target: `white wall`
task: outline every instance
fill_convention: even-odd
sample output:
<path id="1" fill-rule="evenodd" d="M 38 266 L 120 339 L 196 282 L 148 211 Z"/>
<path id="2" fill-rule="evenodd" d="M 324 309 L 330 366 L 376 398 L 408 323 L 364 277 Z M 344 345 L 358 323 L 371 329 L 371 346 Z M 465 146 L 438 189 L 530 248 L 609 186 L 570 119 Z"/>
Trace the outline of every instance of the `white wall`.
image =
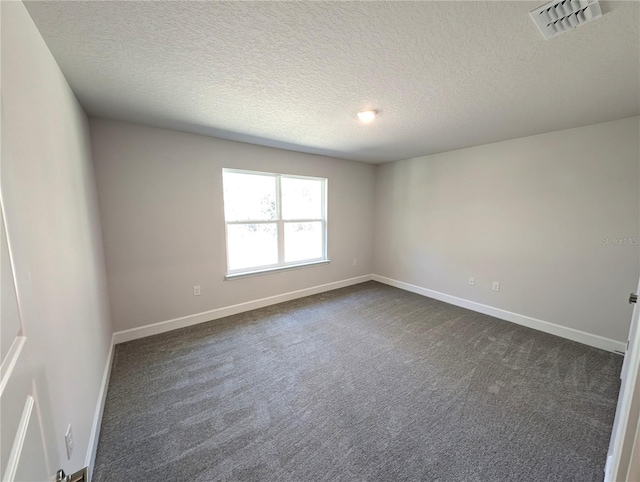
<path id="1" fill-rule="evenodd" d="M 91 119 L 91 135 L 103 231 L 112 316 L 116 331 L 138 327 L 288 292 L 369 274 L 372 269 L 375 166 L 361 163 L 250 145 L 179 132 L 96 119 Z M 328 241 L 330 264 L 225 282 L 226 263 L 221 171 L 223 167 L 323 177 L 328 178 Z M 192 296 L 193 285 L 201 285 L 201 296 Z"/>
<path id="2" fill-rule="evenodd" d="M 15 337 L 19 335 L 21 330 L 21 325 L 17 300 L 14 284 L 14 280 L 6 236 L 4 223 L 4 219 L 0 215 L 0 269 L 1 273 L 0 284 L 0 360 L 4 361 L 5 357 L 8 353 L 11 345 Z"/>
<path id="3" fill-rule="evenodd" d="M 14 260 L 17 289 L 21 304 L 23 330 L 35 354 L 34 369 L 43 425 L 46 430 L 46 446 L 51 467 L 74 471 L 84 466 L 101 382 L 109 350 L 112 331 L 109 316 L 101 236 L 91 158 L 88 120 L 22 3 L 18 2 L 1 2 L 2 175 L 1 186 L 6 216 L 7 233 Z M 72 459 L 67 461 L 64 444 L 64 433 L 69 422 L 73 427 L 75 447 Z"/>
<path id="4" fill-rule="evenodd" d="M 380 165 L 377 173 L 375 235 L 375 274 L 626 343 L 632 310 L 626 299 L 638 284 L 639 265 L 637 244 L 603 244 L 603 238 L 635 238 L 639 237 L 639 121 L 637 117 Z M 491 291 L 493 280 L 501 282 L 500 292 Z M 476 278 L 475 286 L 468 285 L 470 275 Z"/>

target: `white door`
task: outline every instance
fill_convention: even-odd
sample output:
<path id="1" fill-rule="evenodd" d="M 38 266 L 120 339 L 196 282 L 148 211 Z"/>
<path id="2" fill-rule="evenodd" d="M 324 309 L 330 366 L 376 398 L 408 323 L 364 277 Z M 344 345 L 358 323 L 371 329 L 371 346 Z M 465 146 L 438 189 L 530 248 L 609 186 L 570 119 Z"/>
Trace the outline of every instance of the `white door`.
<path id="1" fill-rule="evenodd" d="M 1 273 L 0 296 L 0 356 L 2 361 L 0 367 L 0 474 L 3 482 L 22 481 L 35 481 L 42 482 L 52 480 L 53 475 L 45 456 L 40 411 L 29 354 L 30 347 L 29 340 L 22 327 L 19 305 L 5 226 L 4 213 L 0 217 L 0 269 Z"/>
<path id="2" fill-rule="evenodd" d="M 637 302 L 634 307 L 629 335 L 629 341 L 621 372 L 621 385 L 606 467 L 605 481 L 612 482 L 624 481 L 630 464 L 640 408 L 640 394 L 636 388 L 640 375 L 640 309 Z M 640 293 L 640 280 L 635 294 Z"/>

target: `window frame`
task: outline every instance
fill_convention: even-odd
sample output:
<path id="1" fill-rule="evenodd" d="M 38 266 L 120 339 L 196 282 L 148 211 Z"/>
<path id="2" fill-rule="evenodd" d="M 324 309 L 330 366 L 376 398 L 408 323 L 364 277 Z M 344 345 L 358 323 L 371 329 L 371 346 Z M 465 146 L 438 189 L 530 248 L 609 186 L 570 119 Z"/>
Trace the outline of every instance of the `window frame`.
<path id="1" fill-rule="evenodd" d="M 225 280 L 301 268 L 309 267 L 329 263 L 328 252 L 327 190 L 328 184 L 328 179 L 319 177 L 287 174 L 231 168 L 222 168 L 222 174 L 223 214 L 225 226 L 226 271 Z M 276 218 L 272 220 L 254 220 L 228 221 L 226 217 L 224 189 L 224 173 L 235 173 L 251 175 L 258 175 L 275 178 L 276 186 Z M 233 225 L 253 225 L 255 224 L 272 224 L 276 226 L 276 232 L 278 252 L 278 262 L 274 264 L 257 266 L 233 270 L 229 270 L 229 247 L 228 226 Z M 282 178 L 299 179 L 320 181 L 321 189 L 321 218 L 310 218 L 282 219 L 282 195 L 281 184 Z M 285 227 L 287 223 L 305 223 L 320 222 L 322 231 L 322 256 L 317 258 L 285 262 Z"/>

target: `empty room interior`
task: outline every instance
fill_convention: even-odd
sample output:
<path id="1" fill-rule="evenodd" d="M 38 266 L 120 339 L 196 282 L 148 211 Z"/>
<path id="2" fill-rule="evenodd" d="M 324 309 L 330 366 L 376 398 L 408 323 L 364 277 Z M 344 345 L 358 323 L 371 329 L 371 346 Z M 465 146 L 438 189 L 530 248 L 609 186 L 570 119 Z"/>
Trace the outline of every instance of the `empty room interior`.
<path id="1" fill-rule="evenodd" d="M 640 268 L 640 2 L 607 0 L 362 2 L 74 1 L 1 1 L 1 165 L 0 473 L 3 481 L 113 482 L 118 481 L 640 481 L 640 337 L 637 302 Z"/>

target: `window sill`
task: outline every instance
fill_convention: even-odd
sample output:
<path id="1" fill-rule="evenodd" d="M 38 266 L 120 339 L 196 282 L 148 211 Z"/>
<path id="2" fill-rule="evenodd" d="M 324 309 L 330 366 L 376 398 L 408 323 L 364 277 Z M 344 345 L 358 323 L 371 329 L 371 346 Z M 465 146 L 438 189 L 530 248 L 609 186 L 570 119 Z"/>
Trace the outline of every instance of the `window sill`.
<path id="1" fill-rule="evenodd" d="M 311 267 L 324 264 L 329 264 L 331 260 L 320 260 L 311 262 L 292 265 L 282 266 L 271 268 L 252 271 L 233 274 L 229 274 L 224 277 L 225 281 L 230 281 L 242 278 L 258 276 L 279 272 L 299 269 Z"/>

